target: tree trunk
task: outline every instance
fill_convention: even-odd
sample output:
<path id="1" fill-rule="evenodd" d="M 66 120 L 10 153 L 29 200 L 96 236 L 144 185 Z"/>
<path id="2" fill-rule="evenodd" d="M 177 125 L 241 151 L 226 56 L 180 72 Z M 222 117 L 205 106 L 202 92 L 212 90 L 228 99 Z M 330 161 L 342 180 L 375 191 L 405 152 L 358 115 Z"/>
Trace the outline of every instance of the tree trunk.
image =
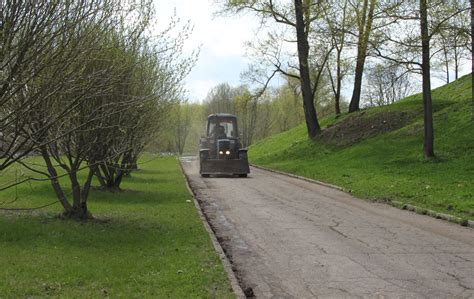
<path id="1" fill-rule="evenodd" d="M 434 132 L 433 123 L 432 100 L 431 94 L 430 71 L 430 40 L 428 31 L 427 10 L 427 0 L 420 0 L 420 22 L 421 28 L 422 50 L 422 61 L 423 93 L 424 115 L 424 154 L 426 158 L 434 157 Z"/>
<path id="2" fill-rule="evenodd" d="M 472 91 L 471 95 L 472 97 L 474 94 L 474 0 L 470 0 L 471 8 L 471 82 L 472 88 L 471 93 Z M 473 105 L 472 106 L 472 118 L 474 121 L 474 98 L 473 96 L 472 100 Z"/>
<path id="3" fill-rule="evenodd" d="M 340 104 L 341 86 L 342 82 L 341 65 L 341 50 L 340 50 L 337 51 L 337 64 L 336 85 L 335 104 L 335 111 L 336 115 L 340 115 L 341 111 L 340 110 Z"/>
<path id="4" fill-rule="evenodd" d="M 77 177 L 75 172 L 72 173 L 71 182 L 72 180 L 73 186 L 74 204 L 71 210 L 65 212 L 63 215 L 68 218 L 83 220 L 91 219 L 93 218 L 91 214 L 88 209 L 87 202 L 91 185 L 92 179 L 96 171 L 96 167 L 92 165 L 89 169 L 87 178 L 83 186 L 82 191 L 78 180 L 77 182 Z M 78 200 L 76 200 L 76 195 L 80 196 Z M 76 192 L 74 188 L 79 188 Z"/>
<path id="5" fill-rule="evenodd" d="M 363 72 L 365 60 L 365 57 L 361 57 L 359 53 L 357 57 L 354 84 L 353 92 L 349 107 L 349 113 L 354 112 L 360 110 L 360 103 L 361 91 Z"/>
<path id="6" fill-rule="evenodd" d="M 125 172 L 120 169 L 122 166 L 116 161 L 102 162 L 99 166 L 94 168 L 94 174 L 98 179 L 101 185 L 102 190 L 106 191 L 115 192 L 121 191 L 119 187 L 121 181 L 121 177 Z M 120 179 L 116 179 L 120 176 Z M 121 158 L 124 159 L 126 158 Z"/>
<path id="7" fill-rule="evenodd" d="M 81 199 L 81 187 L 77 178 L 77 172 L 76 174 L 75 170 L 71 170 L 69 174 L 69 177 L 71 182 L 73 201 L 73 207 L 76 207 L 80 205 Z"/>
<path id="8" fill-rule="evenodd" d="M 41 154 L 46 164 L 48 171 L 50 175 L 50 181 L 52 185 L 54 191 L 59 201 L 63 207 L 66 212 L 71 210 L 72 208 L 66 197 L 63 192 L 58 180 L 58 174 L 52 163 L 52 162 L 46 148 L 46 146 L 42 146 L 41 149 Z"/>
<path id="9" fill-rule="evenodd" d="M 102 188 L 105 188 L 106 187 L 106 183 L 104 179 L 104 178 L 101 173 L 100 168 L 97 168 L 95 172 L 95 175 L 98 180 L 100 185 L 101 185 Z"/>
<path id="10" fill-rule="evenodd" d="M 309 46 L 304 18 L 303 6 L 301 0 L 295 0 L 294 3 L 295 7 L 296 25 L 297 41 L 300 77 L 301 88 L 303 100 L 303 104 L 308 135 L 311 139 L 320 133 L 321 129 L 318 120 L 315 108 L 309 69 L 308 59 L 309 53 Z"/>
<path id="11" fill-rule="evenodd" d="M 448 83 L 450 83 L 449 66 L 448 50 L 446 49 L 444 50 L 445 62 L 446 79 L 447 84 Z"/>
<path id="12" fill-rule="evenodd" d="M 84 189 L 82 189 L 77 178 L 77 170 L 71 170 L 71 173 L 69 175 L 72 185 L 72 193 L 74 201 L 73 206 L 71 210 L 65 212 L 63 215 L 68 218 L 84 220 L 93 218 L 88 210 L 87 203 L 87 199 L 90 187 L 91 180 L 94 172 L 94 170 L 89 169 L 88 177 L 84 185 Z"/>
<path id="13" fill-rule="evenodd" d="M 87 201 L 82 202 L 82 201 L 77 204 L 75 204 L 71 210 L 63 212 L 63 217 L 68 218 L 82 220 L 92 219 L 93 218 L 88 209 L 87 205 Z"/>
<path id="14" fill-rule="evenodd" d="M 459 72 L 459 60 L 458 45 L 456 41 L 456 45 L 455 43 L 453 48 L 454 54 L 454 62 L 455 80 L 459 79 L 458 78 Z"/>
<path id="15" fill-rule="evenodd" d="M 364 69 L 365 62 L 367 54 L 367 49 L 369 37 L 372 30 L 373 16 L 375 8 L 376 0 L 364 0 L 364 5 L 362 11 L 363 19 L 360 26 L 359 31 L 359 36 L 357 56 L 356 64 L 354 85 L 353 92 L 351 100 L 349 107 L 349 113 L 354 112 L 360 110 L 360 104 L 362 81 Z M 370 5 L 368 2 L 370 1 Z"/>
<path id="16" fill-rule="evenodd" d="M 97 169 L 97 165 L 95 164 L 89 167 L 89 169 L 88 176 L 83 188 L 81 195 L 81 200 L 82 202 L 86 202 L 88 198 L 91 185 L 93 176 Z"/>
<path id="17" fill-rule="evenodd" d="M 129 167 L 127 166 L 122 164 L 122 168 L 118 170 L 117 170 L 115 178 L 113 181 L 113 185 L 109 187 L 111 187 L 112 188 L 108 191 L 116 192 L 120 192 L 121 191 L 120 186 L 121 183 L 124 175 L 125 173 L 125 167 Z"/>

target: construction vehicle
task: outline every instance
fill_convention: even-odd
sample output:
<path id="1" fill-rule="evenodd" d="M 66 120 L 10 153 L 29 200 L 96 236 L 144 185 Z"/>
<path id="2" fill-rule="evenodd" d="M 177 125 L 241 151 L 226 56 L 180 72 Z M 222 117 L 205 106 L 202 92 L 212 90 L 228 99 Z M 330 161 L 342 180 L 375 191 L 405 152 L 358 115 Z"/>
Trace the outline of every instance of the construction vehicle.
<path id="1" fill-rule="evenodd" d="M 199 154 L 200 166 L 200 173 L 202 177 L 208 177 L 211 175 L 236 175 L 240 177 L 246 177 L 250 172 L 247 154 L 247 149 L 242 148 L 239 135 L 236 116 L 229 114 L 219 113 L 209 115 L 207 120 L 206 129 L 206 136 L 201 138 L 200 143 L 200 150 Z"/>

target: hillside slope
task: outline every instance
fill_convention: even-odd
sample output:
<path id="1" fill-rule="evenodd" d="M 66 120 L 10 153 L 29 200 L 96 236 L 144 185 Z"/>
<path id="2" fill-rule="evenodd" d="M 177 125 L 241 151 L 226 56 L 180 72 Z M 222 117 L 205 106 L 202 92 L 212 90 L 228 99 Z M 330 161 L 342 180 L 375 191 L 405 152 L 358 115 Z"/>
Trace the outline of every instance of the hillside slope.
<path id="1" fill-rule="evenodd" d="M 414 95 L 389 106 L 367 109 L 354 114 L 346 114 L 338 118 L 327 118 L 322 120 L 324 131 L 316 141 L 308 140 L 304 124 L 286 132 L 272 136 L 257 143 L 250 147 L 249 156 L 252 163 L 338 185 L 359 197 L 386 201 L 395 200 L 433 210 L 458 216 L 465 219 L 474 219 L 474 128 L 471 86 L 471 74 L 433 91 L 435 138 L 435 151 L 437 158 L 433 160 L 426 160 L 423 156 L 423 111 L 421 94 Z"/>

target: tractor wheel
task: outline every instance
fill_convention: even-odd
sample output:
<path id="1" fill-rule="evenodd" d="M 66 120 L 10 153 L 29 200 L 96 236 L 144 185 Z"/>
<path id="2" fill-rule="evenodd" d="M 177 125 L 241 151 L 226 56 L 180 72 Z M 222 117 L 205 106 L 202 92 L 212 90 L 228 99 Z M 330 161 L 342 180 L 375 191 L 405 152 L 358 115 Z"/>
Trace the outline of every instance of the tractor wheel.
<path id="1" fill-rule="evenodd" d="M 247 174 L 239 174 L 238 176 L 242 178 L 246 178 L 247 176 Z"/>

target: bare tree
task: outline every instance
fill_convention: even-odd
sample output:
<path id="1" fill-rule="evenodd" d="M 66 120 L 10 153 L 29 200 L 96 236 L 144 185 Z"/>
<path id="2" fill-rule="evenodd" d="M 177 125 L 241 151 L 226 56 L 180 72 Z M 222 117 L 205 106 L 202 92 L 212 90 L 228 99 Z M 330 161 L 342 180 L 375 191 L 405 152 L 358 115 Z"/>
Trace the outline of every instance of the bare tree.
<path id="1" fill-rule="evenodd" d="M 189 33 L 189 25 L 184 26 L 183 33 L 171 38 L 168 33 L 176 26 L 176 21 L 171 21 L 170 27 L 155 39 L 146 35 L 153 15 L 149 3 L 140 1 L 128 7 L 113 7 L 113 12 L 105 20 L 93 19 L 66 33 L 73 36 L 62 55 L 72 58 L 68 52 L 80 55 L 71 59 L 69 64 L 51 64 L 46 67 L 45 76 L 30 81 L 27 92 L 33 93 L 37 90 L 45 90 L 44 85 L 49 84 L 48 76 L 59 78 L 54 74 L 62 74 L 61 89 L 45 98 L 25 115 L 29 122 L 20 132 L 35 144 L 48 167 L 46 171 L 25 161 L 20 161 L 26 168 L 48 177 L 59 201 L 63 205 L 65 217 L 85 219 L 91 217 L 87 205 L 87 201 L 93 176 L 97 175 L 102 183 L 118 189 L 123 175 L 133 169 L 142 150 L 154 135 L 169 104 L 182 93 L 182 81 L 194 63 L 196 57 L 181 58 L 183 42 Z M 67 195 L 59 179 L 62 175 L 67 177 L 71 184 L 71 196 Z M 88 172 L 82 183 L 79 174 L 83 170 Z M 49 123 L 51 114 L 58 120 L 53 124 Z M 45 129 L 38 135 L 36 127 Z M 67 113 L 63 113 L 65 107 L 69 107 Z"/>
<path id="2" fill-rule="evenodd" d="M 465 10 L 454 17 L 448 20 L 439 27 L 439 33 L 433 36 L 433 44 L 434 48 L 438 48 L 435 53 L 438 52 L 439 60 L 443 67 L 445 74 L 445 80 L 448 84 L 450 81 L 450 73 L 451 69 L 454 69 L 454 79 L 458 80 L 460 67 L 463 60 L 469 59 L 471 55 L 467 55 L 469 50 L 469 12 Z M 449 6 L 444 10 L 449 10 L 453 5 L 455 10 L 459 5 L 454 5 L 448 2 L 443 5 Z M 453 1 L 462 3 L 462 0 L 455 0 Z"/>
<path id="3" fill-rule="evenodd" d="M 370 106 L 380 106 L 392 104 L 398 100 L 405 98 L 416 91 L 416 87 L 410 75 L 401 65 L 390 63 L 379 63 L 372 66 L 369 65 L 367 73 L 367 87 L 365 93 L 365 97 Z"/>
<path id="4" fill-rule="evenodd" d="M 113 7 L 108 0 L 100 1 L 91 0 L 67 1 L 0 1 L 1 12 L 0 71 L 0 171 L 35 150 L 39 148 L 38 138 L 42 138 L 49 127 L 59 122 L 72 108 L 74 104 L 62 107 L 56 115 L 48 115 L 47 123 L 31 125 L 31 120 L 25 117 L 42 105 L 43 101 L 61 92 L 65 83 L 74 80 L 74 73 L 70 66 L 76 59 L 80 59 L 81 55 L 89 50 L 78 46 L 74 47 L 75 39 L 73 32 L 78 32 L 81 27 L 87 28 L 88 22 L 104 22 L 112 12 Z M 70 72 L 63 71 L 51 72 L 52 67 L 58 70 L 70 69 Z M 40 89 L 34 82 L 43 81 Z"/>
<path id="5" fill-rule="evenodd" d="M 110 134 L 101 130 L 106 136 L 102 139 L 100 147 L 104 153 L 98 168 L 95 173 L 104 190 L 113 191 L 120 191 L 120 185 L 124 176 L 128 176 L 133 170 L 137 169 L 138 158 L 147 145 L 157 139 L 171 121 L 172 107 L 178 104 L 183 94 L 182 82 L 193 66 L 197 57 L 197 51 L 186 58 L 182 58 L 182 47 L 191 29 L 188 22 L 181 29 L 181 33 L 176 37 L 169 36 L 170 30 L 180 26 L 178 18 L 173 18 L 165 30 L 153 38 L 141 38 L 141 31 L 135 32 L 136 36 L 131 36 L 125 46 L 129 47 L 122 62 L 123 67 L 126 66 L 116 89 L 119 94 L 112 95 L 108 102 L 112 102 L 118 98 L 120 102 L 116 103 L 117 113 L 107 116 L 113 118 L 107 122 L 115 125 L 109 127 Z"/>

